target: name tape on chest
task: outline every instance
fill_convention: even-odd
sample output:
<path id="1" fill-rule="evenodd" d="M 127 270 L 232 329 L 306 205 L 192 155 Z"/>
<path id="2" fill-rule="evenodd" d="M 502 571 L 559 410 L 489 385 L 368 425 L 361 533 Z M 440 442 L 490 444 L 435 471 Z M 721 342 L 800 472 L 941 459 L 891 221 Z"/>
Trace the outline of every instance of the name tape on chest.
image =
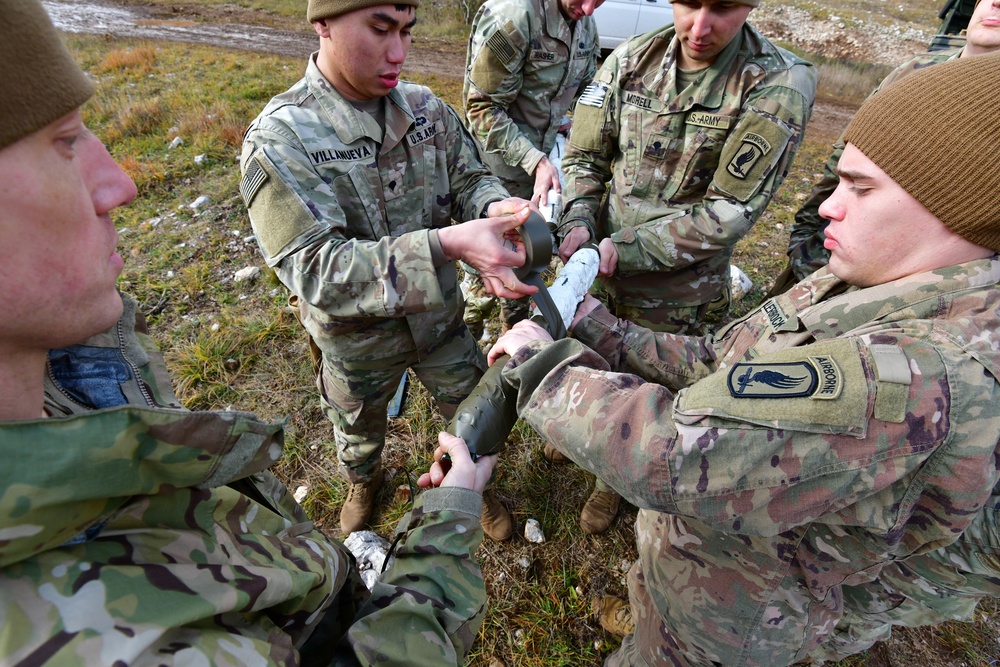
<path id="1" fill-rule="evenodd" d="M 333 162 L 351 162 L 365 160 L 372 158 L 374 154 L 372 148 L 367 145 L 361 145 L 363 146 L 350 148 L 345 147 L 335 148 L 327 148 L 309 151 L 309 157 L 313 164 L 317 166 Z"/>
<path id="2" fill-rule="evenodd" d="M 622 95 L 622 100 L 623 104 L 633 106 L 652 111 L 659 111 L 663 109 L 663 105 L 660 100 L 642 95 L 634 92 L 625 91 Z"/>
<path id="3" fill-rule="evenodd" d="M 587 86 L 578 101 L 578 104 L 599 108 L 603 108 L 607 97 L 608 89 L 608 85 L 595 81 Z"/>
<path id="4" fill-rule="evenodd" d="M 534 61 L 555 62 L 558 56 L 557 53 L 540 49 L 533 49 L 529 55 L 529 60 Z"/>
<path id="5" fill-rule="evenodd" d="M 729 174 L 738 179 L 745 180 L 759 159 L 771 152 L 771 145 L 762 135 L 752 132 L 746 132 L 741 139 L 742 144 L 728 164 L 726 169 Z"/>
<path id="6" fill-rule="evenodd" d="M 753 363 L 739 363 L 734 365 L 728 374 L 727 384 L 731 396 L 735 398 L 760 399 L 782 399 L 804 397 L 829 400 L 835 399 L 840 395 L 844 385 L 843 375 L 833 358 L 828 356 L 811 356 L 806 360 L 791 362 L 757 364 Z"/>
<path id="7" fill-rule="evenodd" d="M 436 136 L 440 132 L 441 128 L 439 121 L 435 121 L 429 125 L 420 128 L 406 135 L 406 140 L 409 146 L 413 146 L 417 144 L 422 143 Z"/>

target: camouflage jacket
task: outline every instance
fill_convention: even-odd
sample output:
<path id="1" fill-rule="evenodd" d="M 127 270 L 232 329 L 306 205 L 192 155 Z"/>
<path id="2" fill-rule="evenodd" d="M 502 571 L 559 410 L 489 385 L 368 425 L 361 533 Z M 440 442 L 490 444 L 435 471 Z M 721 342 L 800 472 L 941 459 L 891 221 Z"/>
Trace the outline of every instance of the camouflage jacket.
<path id="1" fill-rule="evenodd" d="M 683 90 L 677 90 L 676 41 L 672 25 L 625 42 L 609 56 L 575 107 L 573 126 L 562 165 L 566 178 L 560 234 L 575 226 L 587 225 L 594 239 L 612 238 L 618 253 L 618 272 L 607 284 L 620 303 L 642 306 L 647 299 L 683 306 L 707 303 L 723 294 L 728 282 L 728 263 L 734 244 L 745 235 L 763 212 L 791 164 L 812 110 L 817 75 L 810 64 L 771 44 L 748 25 L 697 79 Z M 601 209 L 606 189 L 608 202 Z"/>
<path id="2" fill-rule="evenodd" d="M 385 344 L 385 337 L 411 334 L 419 353 L 430 353 L 462 319 L 462 299 L 453 262 L 445 261 L 433 229 L 481 217 L 489 203 L 506 198 L 508 194 L 480 161 L 477 147 L 452 109 L 425 87 L 402 82 L 384 99 L 385 134 L 369 114 L 357 110 L 326 81 L 311 57 L 305 77 L 286 92 L 272 99 L 246 132 L 243 150 L 241 192 L 265 260 L 306 308 L 305 325 L 324 353 L 339 357 L 354 357 L 359 346 Z"/>
<path id="3" fill-rule="evenodd" d="M 370 598 L 345 547 L 319 531 L 267 468 L 282 455 L 283 425 L 262 423 L 244 412 L 188 412 L 178 407 L 154 343 L 133 325 L 135 308 L 130 305 L 117 327 L 80 345 L 51 353 L 46 408 L 60 418 L 0 423 L 0 439 L 9 457 L 0 477 L 0 662 L 7 664 L 114 665 L 151 664 L 368 664 L 385 660 L 425 665 L 458 664 L 471 647 L 486 599 L 482 576 L 473 554 L 482 537 L 479 519 L 481 496 L 471 491 L 434 489 L 418 496 L 392 567 L 383 574 Z"/>
<path id="4" fill-rule="evenodd" d="M 828 221 L 819 215 L 818 208 L 833 192 L 839 183 L 836 169 L 844 149 L 843 141 L 839 139 L 834 145 L 834 149 L 824 166 L 822 177 L 814 186 L 809 197 L 796 213 L 790 230 L 789 247 L 787 253 L 789 257 L 789 266 L 796 280 L 801 280 L 828 263 L 830 255 L 823 245 L 825 238 L 824 230 Z M 922 68 L 960 57 L 961 50 L 920 54 L 897 68 L 887 76 L 869 96 L 869 98 L 890 84 Z"/>
<path id="5" fill-rule="evenodd" d="M 637 536 L 641 575 L 656 612 L 697 665 L 709 660 L 731 666 L 789 664 L 821 650 L 844 612 L 841 587 L 872 581 L 885 565 L 948 546 L 967 528 L 990 498 L 997 480 L 1000 384 L 1000 257 L 995 256 L 865 289 L 851 288 L 824 270 L 709 338 L 656 335 L 598 309 L 575 328 L 577 339 L 526 347 L 506 366 L 503 376 L 519 388 L 518 411 L 544 437 L 640 507 Z M 657 639 L 646 636 L 637 642 L 649 661 Z"/>
<path id="6" fill-rule="evenodd" d="M 484 160 L 494 173 L 514 181 L 533 182 L 532 175 L 539 161 L 551 151 L 562 119 L 585 86 L 594 76 L 599 48 L 596 24 L 591 16 L 573 22 L 567 21 L 560 12 L 558 0 L 489 0 L 481 6 L 474 20 L 468 47 L 463 96 L 468 126 L 484 148 Z"/>

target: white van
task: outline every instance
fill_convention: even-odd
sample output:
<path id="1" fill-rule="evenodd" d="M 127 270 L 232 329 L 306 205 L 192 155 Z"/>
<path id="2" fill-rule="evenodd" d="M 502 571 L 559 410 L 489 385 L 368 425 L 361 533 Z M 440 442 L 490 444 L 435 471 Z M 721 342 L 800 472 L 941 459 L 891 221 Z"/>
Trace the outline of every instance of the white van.
<path id="1" fill-rule="evenodd" d="M 598 30 L 601 51 L 609 51 L 616 47 L 629 37 L 638 34 L 644 33 L 673 22 L 673 9 L 669 0 L 606 0 L 593 14 Z"/>

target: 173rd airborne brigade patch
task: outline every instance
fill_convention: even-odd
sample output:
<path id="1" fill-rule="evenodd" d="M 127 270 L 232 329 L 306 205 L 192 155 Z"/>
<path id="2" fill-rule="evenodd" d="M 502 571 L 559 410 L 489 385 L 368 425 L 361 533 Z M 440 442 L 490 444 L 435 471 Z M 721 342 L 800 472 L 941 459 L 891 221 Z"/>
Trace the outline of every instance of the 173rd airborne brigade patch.
<path id="1" fill-rule="evenodd" d="M 720 191 L 742 202 L 746 202 L 755 195 L 782 155 L 792 133 L 791 129 L 751 107 L 746 113 L 727 142 L 720 160 L 720 169 L 716 174 L 714 186 Z"/>
<path id="2" fill-rule="evenodd" d="M 731 425 L 732 421 L 762 424 L 786 424 L 809 425 L 808 430 L 822 432 L 859 433 L 864 431 L 868 409 L 870 388 L 866 378 L 857 341 L 853 339 L 834 339 L 818 342 L 802 348 L 790 348 L 769 354 L 757 360 L 744 360 L 734 364 L 725 371 L 712 374 L 681 391 L 677 404 L 675 418 L 684 423 L 710 424 L 717 418 L 726 420 L 725 425 Z"/>

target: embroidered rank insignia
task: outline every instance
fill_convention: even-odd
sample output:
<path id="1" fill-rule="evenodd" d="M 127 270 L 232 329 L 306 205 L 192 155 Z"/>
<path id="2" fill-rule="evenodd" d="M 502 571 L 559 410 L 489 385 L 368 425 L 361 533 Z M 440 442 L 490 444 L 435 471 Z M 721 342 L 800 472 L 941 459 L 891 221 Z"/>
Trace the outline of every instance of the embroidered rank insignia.
<path id="1" fill-rule="evenodd" d="M 795 362 L 758 364 L 750 363 L 736 363 L 729 372 L 727 383 L 731 396 L 735 398 L 787 398 L 810 397 L 814 399 L 835 399 L 840 395 L 843 385 L 842 375 L 837 365 L 831 357 L 823 356 Z"/>
<path id="2" fill-rule="evenodd" d="M 245 173 L 240 183 L 240 193 L 245 205 L 249 207 L 262 185 L 266 182 L 269 177 L 268 173 L 259 165 L 256 158 L 252 158 L 248 161 Z"/>
<path id="3" fill-rule="evenodd" d="M 753 167 L 759 159 L 771 151 L 771 144 L 762 136 L 752 132 L 747 132 L 742 139 L 742 145 L 727 166 L 727 172 L 738 179 L 745 180 Z"/>
<path id="4" fill-rule="evenodd" d="M 579 98 L 578 103 L 588 106 L 599 108 L 603 108 L 608 90 L 608 86 L 602 83 L 595 81 L 589 84 Z"/>

